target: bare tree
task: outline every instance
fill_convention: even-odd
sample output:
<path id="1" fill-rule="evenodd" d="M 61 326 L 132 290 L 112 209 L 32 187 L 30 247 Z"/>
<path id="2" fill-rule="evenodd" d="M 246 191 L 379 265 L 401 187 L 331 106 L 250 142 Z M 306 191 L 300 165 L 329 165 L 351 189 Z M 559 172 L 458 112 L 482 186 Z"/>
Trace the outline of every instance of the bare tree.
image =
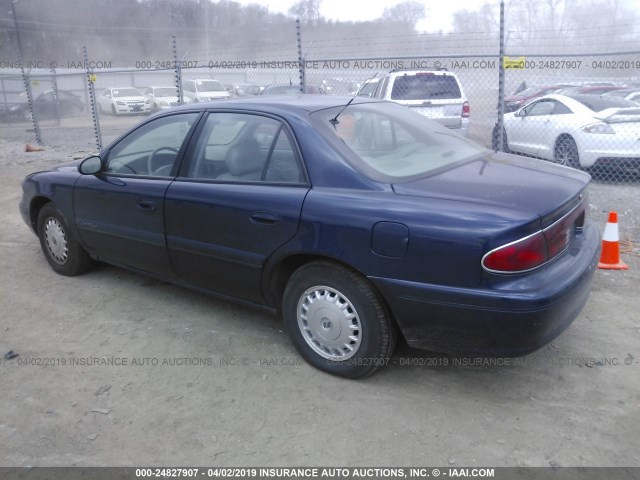
<path id="1" fill-rule="evenodd" d="M 320 7 L 323 0 L 300 0 L 292 6 L 287 12 L 291 15 L 300 18 L 301 22 L 308 25 L 317 25 L 322 19 L 320 12 Z"/>
<path id="2" fill-rule="evenodd" d="M 404 1 L 392 7 L 387 8 L 386 7 L 381 18 L 385 21 L 405 23 L 412 29 L 414 29 L 417 23 L 426 16 L 426 11 L 424 5 L 415 1 Z"/>

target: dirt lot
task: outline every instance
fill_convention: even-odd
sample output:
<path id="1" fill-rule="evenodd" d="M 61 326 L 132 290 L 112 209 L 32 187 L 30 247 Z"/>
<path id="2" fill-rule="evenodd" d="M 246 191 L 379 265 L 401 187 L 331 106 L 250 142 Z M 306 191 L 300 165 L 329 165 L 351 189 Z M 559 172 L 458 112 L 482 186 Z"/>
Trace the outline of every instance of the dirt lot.
<path id="1" fill-rule="evenodd" d="M 12 350 L 20 355 L 0 364 L 0 466 L 303 465 L 598 466 L 640 466 L 640 260 L 637 248 L 622 258 L 632 267 L 626 272 L 597 272 L 592 295 L 583 313 L 565 333 L 544 349 L 517 361 L 491 365 L 399 347 L 390 366 L 364 381 L 344 381 L 315 370 L 301 361 L 276 318 L 107 266 L 100 266 L 84 276 L 69 278 L 56 275 L 46 263 L 36 237 L 24 225 L 17 210 L 21 179 L 30 172 L 86 154 L 51 145 L 42 153 L 23 153 L 31 135 L 0 138 L 0 206 L 3 212 L 0 227 L 0 354 Z M 591 215 L 603 229 L 608 209 L 619 211 L 621 238 L 640 242 L 640 184 L 610 185 L 594 183 L 591 189 Z"/>

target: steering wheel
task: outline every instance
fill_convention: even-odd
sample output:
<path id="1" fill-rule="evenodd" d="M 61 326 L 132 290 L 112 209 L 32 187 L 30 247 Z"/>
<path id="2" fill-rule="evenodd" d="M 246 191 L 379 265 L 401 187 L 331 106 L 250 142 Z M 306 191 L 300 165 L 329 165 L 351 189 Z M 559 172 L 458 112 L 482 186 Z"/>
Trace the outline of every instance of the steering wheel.
<path id="1" fill-rule="evenodd" d="M 162 146 L 158 148 L 152 152 L 149 156 L 147 160 L 147 167 L 149 175 L 156 173 L 156 168 L 154 168 L 154 161 L 157 154 L 162 151 L 166 150 L 176 154 L 178 154 L 178 149 L 171 147 Z M 158 166 L 158 170 L 159 170 L 168 165 L 163 165 L 159 167 Z"/>

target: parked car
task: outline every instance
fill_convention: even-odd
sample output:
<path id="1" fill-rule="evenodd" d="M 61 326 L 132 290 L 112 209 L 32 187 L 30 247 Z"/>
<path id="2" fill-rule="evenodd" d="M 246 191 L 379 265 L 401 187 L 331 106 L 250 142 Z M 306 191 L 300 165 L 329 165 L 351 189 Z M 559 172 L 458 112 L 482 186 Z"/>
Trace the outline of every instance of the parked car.
<path id="1" fill-rule="evenodd" d="M 72 93 L 67 91 L 57 90 L 57 103 L 56 100 L 56 95 L 53 90 L 47 90 L 33 98 L 33 105 L 38 119 L 50 119 L 58 117 L 72 117 L 77 116 L 84 111 L 84 104 L 79 97 Z M 7 121 L 31 121 L 31 113 L 26 92 L 23 92 L 17 95 L 8 96 L 5 103 L 0 104 L 0 118 Z"/>
<path id="2" fill-rule="evenodd" d="M 223 84 L 215 80 L 208 79 L 185 80 L 183 83 L 183 94 L 186 100 L 193 103 L 204 102 L 231 98 L 231 94 L 226 90 Z"/>
<path id="3" fill-rule="evenodd" d="M 325 371 L 350 378 L 366 376 L 389 361 L 399 333 L 413 347 L 478 355 L 521 355 L 541 347 L 561 333 L 577 315 L 586 301 L 599 255 L 599 231 L 585 217 L 589 174 L 504 153 L 495 153 L 469 141 L 406 107 L 361 97 L 302 95 L 298 96 L 241 99 L 183 106 L 155 115 L 120 137 L 98 155 L 29 175 L 22 184 L 21 216 L 39 237 L 43 253 L 53 270 L 64 275 L 77 275 L 89 269 L 93 260 L 107 262 L 282 315 L 289 335 L 305 361 Z"/>
<path id="4" fill-rule="evenodd" d="M 552 94 L 533 101 L 515 112 L 504 115 L 504 150 L 535 156 L 571 167 L 586 169 L 601 166 L 607 166 L 622 169 L 640 169 L 640 109 L 637 104 L 620 98 L 591 95 L 566 95 Z M 493 142 L 494 150 L 498 145 L 497 124 L 493 132 Z"/>
<path id="5" fill-rule="evenodd" d="M 321 87 L 327 95 L 351 95 L 355 88 L 355 85 L 350 81 L 343 78 L 329 78 L 321 80 Z"/>
<path id="6" fill-rule="evenodd" d="M 149 113 L 151 110 L 151 101 L 136 88 L 132 87 L 123 87 L 119 88 L 106 88 L 97 100 L 101 113 L 110 113 L 114 115 Z"/>
<path id="7" fill-rule="evenodd" d="M 627 100 L 632 101 L 637 104 L 640 104 L 640 88 L 627 88 L 615 90 L 610 91 L 603 94 L 603 97 L 615 97 L 622 98 Z"/>
<path id="8" fill-rule="evenodd" d="M 564 84 L 556 84 L 552 85 L 540 85 L 532 86 L 520 91 L 516 94 L 505 97 L 504 104 L 505 102 L 505 113 L 512 112 L 518 109 L 532 100 L 539 97 L 556 92 L 560 90 L 573 87 L 572 85 Z"/>
<path id="9" fill-rule="evenodd" d="M 392 101 L 411 108 L 417 113 L 437 121 L 447 127 L 456 131 L 464 136 L 468 136 L 470 105 L 457 76 L 452 72 L 444 70 L 401 70 L 392 71 L 381 78 L 377 85 L 372 97 Z"/>
<path id="10" fill-rule="evenodd" d="M 574 94 L 583 95 L 587 94 L 592 95 L 602 95 L 608 92 L 615 91 L 624 88 L 624 87 L 612 85 L 613 84 L 587 84 L 580 86 L 575 86 L 563 89 L 557 90 L 556 93 L 567 95 L 576 95 Z"/>
<path id="11" fill-rule="evenodd" d="M 301 94 L 300 87 L 299 85 L 270 85 L 265 87 L 261 93 L 261 95 L 294 95 Z M 326 94 L 326 91 L 321 87 L 314 85 L 307 84 L 305 87 L 304 94 Z"/>
<path id="12" fill-rule="evenodd" d="M 371 97 L 374 93 L 377 86 L 380 81 L 380 78 L 370 78 L 372 79 L 365 80 L 359 88 L 357 92 L 357 96 L 367 96 Z"/>
<path id="13" fill-rule="evenodd" d="M 260 95 L 264 87 L 256 85 L 250 84 L 239 84 L 237 87 L 240 96 Z"/>
<path id="14" fill-rule="evenodd" d="M 151 109 L 153 112 L 157 112 L 161 110 L 170 108 L 179 105 L 179 101 L 177 89 L 176 87 L 157 86 L 151 86 L 144 89 L 142 92 L 150 102 Z"/>

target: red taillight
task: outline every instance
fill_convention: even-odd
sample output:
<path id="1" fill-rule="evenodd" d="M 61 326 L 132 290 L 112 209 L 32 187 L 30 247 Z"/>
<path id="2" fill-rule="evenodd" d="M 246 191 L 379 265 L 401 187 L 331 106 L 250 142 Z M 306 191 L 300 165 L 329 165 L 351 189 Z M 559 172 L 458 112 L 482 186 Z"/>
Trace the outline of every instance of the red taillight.
<path id="1" fill-rule="evenodd" d="M 518 241 L 505 245 L 486 254 L 482 261 L 484 268 L 492 272 L 505 273 L 514 273 L 529 270 L 538 267 L 548 260 L 547 244 L 544 236 L 541 231 Z"/>
<path id="2" fill-rule="evenodd" d="M 462 112 L 462 118 L 469 118 L 470 114 L 470 106 L 468 101 L 465 101 L 463 105 Z"/>
<path id="3" fill-rule="evenodd" d="M 527 271 L 538 267 L 562 253 L 569 245 L 576 231 L 581 229 L 584 223 L 585 215 L 585 207 L 578 206 L 554 223 L 543 230 L 531 235 L 488 252 L 482 259 L 482 265 L 486 270 L 496 273 L 517 273 Z"/>

